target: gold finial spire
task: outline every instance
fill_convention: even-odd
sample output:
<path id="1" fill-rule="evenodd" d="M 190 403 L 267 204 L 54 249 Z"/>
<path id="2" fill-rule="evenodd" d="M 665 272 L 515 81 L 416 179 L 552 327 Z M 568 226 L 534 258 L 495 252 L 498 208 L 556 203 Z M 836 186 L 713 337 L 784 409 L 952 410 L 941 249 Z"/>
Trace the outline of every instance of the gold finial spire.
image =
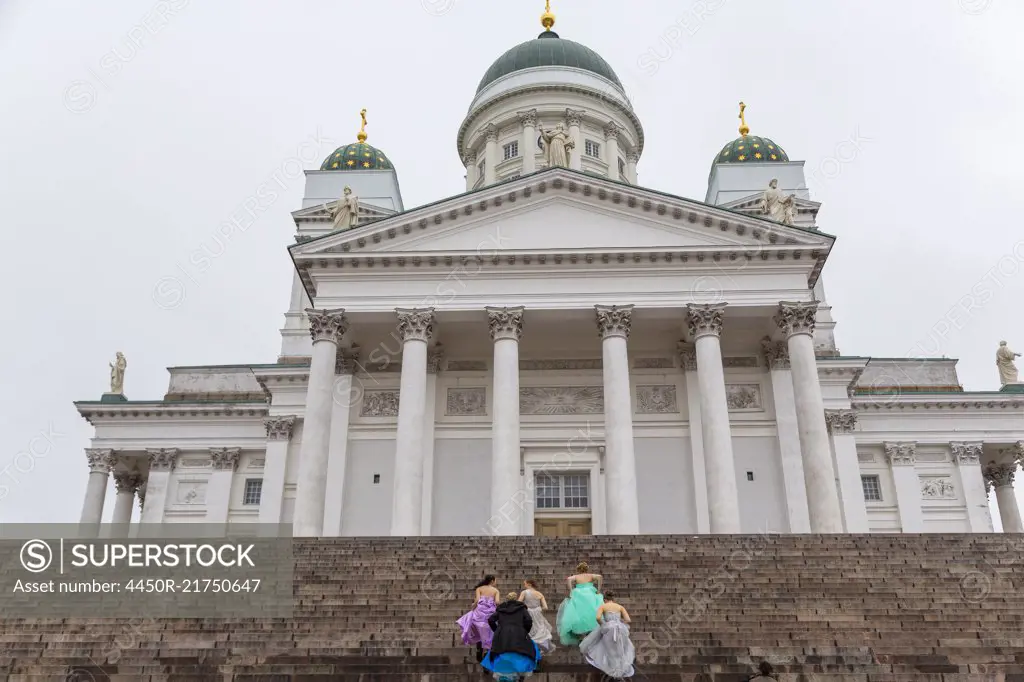
<path id="1" fill-rule="evenodd" d="M 359 143 L 365 143 L 367 136 L 365 131 L 367 122 L 366 116 L 367 112 L 365 108 L 360 111 L 362 122 L 361 129 L 357 136 Z"/>
<path id="2" fill-rule="evenodd" d="M 546 8 L 541 17 L 541 22 L 546 31 L 550 31 L 555 24 L 556 17 L 554 13 L 551 12 L 550 0 L 546 0 Z"/>
<path id="3" fill-rule="evenodd" d="M 741 101 L 739 105 L 740 107 L 740 112 L 739 117 L 741 121 L 741 125 L 739 129 L 741 136 L 745 137 L 750 133 L 750 129 L 746 122 L 745 117 L 745 111 L 746 107 L 745 103 Z"/>

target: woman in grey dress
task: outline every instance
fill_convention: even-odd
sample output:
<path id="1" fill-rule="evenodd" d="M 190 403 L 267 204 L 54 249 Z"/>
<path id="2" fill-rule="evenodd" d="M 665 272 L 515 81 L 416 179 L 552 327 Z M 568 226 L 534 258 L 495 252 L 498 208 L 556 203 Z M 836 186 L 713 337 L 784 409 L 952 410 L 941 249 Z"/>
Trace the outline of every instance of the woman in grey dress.
<path id="1" fill-rule="evenodd" d="M 587 662 L 611 678 L 620 679 L 631 677 L 634 673 L 635 648 L 629 637 L 629 625 L 631 621 L 627 610 L 616 602 L 614 592 L 609 590 L 604 592 L 604 603 L 599 607 L 596 617 L 600 626 L 584 638 L 580 645 L 580 651 Z"/>
<path id="2" fill-rule="evenodd" d="M 550 625 L 542 613 L 548 608 L 545 597 L 537 588 L 537 582 L 533 579 L 526 579 L 523 583 L 524 589 L 517 598 L 526 605 L 533 622 L 532 628 L 529 634 L 532 640 L 541 648 L 549 652 L 554 650 L 553 633 Z"/>

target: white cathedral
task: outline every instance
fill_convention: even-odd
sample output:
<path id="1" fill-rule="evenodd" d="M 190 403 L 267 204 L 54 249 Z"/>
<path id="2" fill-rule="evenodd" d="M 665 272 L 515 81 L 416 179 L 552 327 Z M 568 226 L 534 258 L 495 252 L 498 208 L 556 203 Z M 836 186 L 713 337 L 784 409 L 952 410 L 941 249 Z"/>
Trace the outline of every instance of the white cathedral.
<path id="1" fill-rule="evenodd" d="M 555 34 L 550 10 L 542 16 L 544 33 L 507 51 L 485 72 L 455 139 L 466 168 L 466 193 L 407 210 L 395 169 L 385 153 L 367 143 L 365 111 L 358 141 L 332 152 L 319 170 L 307 171 L 303 208 L 294 212 L 295 241 L 280 264 L 294 263 L 293 288 L 276 363 L 170 368 L 169 388 L 161 400 L 128 401 L 116 387 L 100 401 L 77 402 L 77 411 L 96 428 L 87 456 L 90 473 L 81 522 L 99 523 L 110 477 L 117 489 L 111 522 L 130 524 L 137 496 L 143 523 L 290 523 L 295 536 L 669 534 L 935 532 L 992 532 L 988 490 L 994 490 L 1005 531 L 1024 532 L 1011 483 L 1024 453 L 1024 396 L 1017 385 L 990 392 L 963 392 L 953 360 L 873 358 L 840 354 L 821 276 L 836 238 L 820 230 L 801 162 L 768 138 L 751 135 L 741 107 L 741 133 L 714 158 L 703 202 L 647 189 L 637 179 L 646 140 L 642 124 L 612 67 L 593 50 Z"/>

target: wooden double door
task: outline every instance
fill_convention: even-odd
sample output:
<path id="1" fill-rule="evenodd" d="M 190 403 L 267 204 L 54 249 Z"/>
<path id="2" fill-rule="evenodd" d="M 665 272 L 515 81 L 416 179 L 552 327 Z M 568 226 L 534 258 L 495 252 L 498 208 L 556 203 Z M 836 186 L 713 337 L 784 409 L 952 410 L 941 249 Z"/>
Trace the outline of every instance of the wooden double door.
<path id="1" fill-rule="evenodd" d="M 553 517 L 551 518 L 535 518 L 535 524 L 534 535 L 540 537 L 559 537 L 586 536 L 592 534 L 591 517 Z"/>

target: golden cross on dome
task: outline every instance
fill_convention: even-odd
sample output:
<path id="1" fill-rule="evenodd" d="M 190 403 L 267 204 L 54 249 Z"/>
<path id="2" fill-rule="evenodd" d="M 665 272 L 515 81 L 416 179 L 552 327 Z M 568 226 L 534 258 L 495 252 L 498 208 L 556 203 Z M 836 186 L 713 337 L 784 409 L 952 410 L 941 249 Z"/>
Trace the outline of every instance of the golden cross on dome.
<path id="1" fill-rule="evenodd" d="M 750 133 L 750 129 L 746 122 L 745 117 L 745 111 L 746 107 L 745 103 L 741 101 L 739 105 L 740 107 L 740 112 L 739 117 L 741 121 L 741 125 L 739 129 L 741 136 L 745 137 Z"/>
<path id="2" fill-rule="evenodd" d="M 367 123 L 367 119 L 366 117 L 367 111 L 365 108 L 360 111 L 362 122 L 361 129 L 357 136 L 359 143 L 365 143 L 367 136 L 365 131 Z"/>
<path id="3" fill-rule="evenodd" d="M 552 13 L 550 0 L 546 0 L 546 8 L 541 17 L 541 22 L 546 31 L 550 31 L 555 24 L 556 17 L 554 13 Z"/>

